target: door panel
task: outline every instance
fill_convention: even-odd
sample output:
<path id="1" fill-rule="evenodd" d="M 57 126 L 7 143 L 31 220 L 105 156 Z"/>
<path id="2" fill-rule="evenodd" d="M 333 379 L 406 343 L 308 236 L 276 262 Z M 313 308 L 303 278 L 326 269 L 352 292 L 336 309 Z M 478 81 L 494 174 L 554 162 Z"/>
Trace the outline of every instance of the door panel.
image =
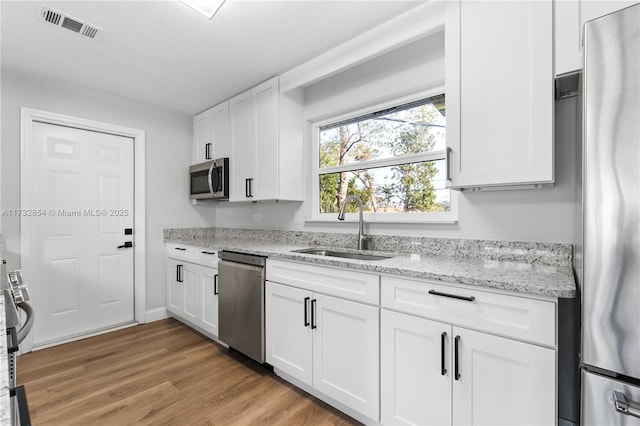
<path id="1" fill-rule="evenodd" d="M 127 241 L 133 241 L 132 236 L 124 236 L 124 228 L 133 228 L 133 142 L 131 138 L 43 123 L 33 122 L 31 132 L 31 168 L 33 175 L 30 181 L 32 197 L 24 208 L 43 210 L 46 214 L 22 219 L 23 233 L 26 228 L 30 255 L 29 285 L 32 289 L 32 299 L 39 318 L 34 324 L 33 335 L 34 345 L 45 344 L 132 322 L 134 318 L 133 299 L 133 249 L 117 247 Z"/>
<path id="2" fill-rule="evenodd" d="M 451 380 L 452 376 L 451 359 L 451 325 L 381 309 L 381 423 L 388 424 L 442 425 L 451 424 Z M 442 369 L 442 345 L 444 345 L 445 358 L 444 362 L 445 374 Z M 442 333 L 446 333 L 443 340 Z"/>
<path id="3" fill-rule="evenodd" d="M 313 330 L 313 384 L 316 389 L 372 419 L 378 419 L 379 412 L 379 308 L 322 295 L 314 294 L 316 300 L 315 319 L 317 328 Z"/>
<path id="4" fill-rule="evenodd" d="M 453 331 L 455 348 L 455 337 L 459 335 L 458 348 L 459 379 L 453 381 L 453 398 L 454 402 L 453 425 L 521 425 L 556 424 L 555 350 L 455 327 Z"/>
<path id="5" fill-rule="evenodd" d="M 200 267 L 200 287 L 202 293 L 200 297 L 201 302 L 202 322 L 203 328 L 211 333 L 215 336 L 218 336 L 218 298 L 216 286 L 217 269 L 214 268 Z"/>
<path id="6" fill-rule="evenodd" d="M 312 385 L 312 334 L 310 326 L 310 303 L 312 292 L 282 285 L 267 281 L 266 288 L 266 361 L 276 368 L 307 384 Z M 307 315 L 307 322 L 305 322 L 305 303 Z"/>

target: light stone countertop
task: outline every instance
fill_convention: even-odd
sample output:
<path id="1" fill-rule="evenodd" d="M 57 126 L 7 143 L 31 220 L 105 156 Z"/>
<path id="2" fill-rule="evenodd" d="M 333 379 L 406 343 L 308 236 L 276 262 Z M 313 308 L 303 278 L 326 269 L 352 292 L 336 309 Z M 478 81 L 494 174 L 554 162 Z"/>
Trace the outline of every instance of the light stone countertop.
<path id="1" fill-rule="evenodd" d="M 492 253 L 499 252 L 499 259 L 491 256 L 472 255 L 464 257 L 434 255 L 421 253 L 418 257 L 407 253 L 375 250 L 375 254 L 387 254 L 395 256 L 389 259 L 370 261 L 339 258 L 292 252 L 292 250 L 314 247 L 335 250 L 358 252 L 356 250 L 330 245 L 318 245 L 303 241 L 297 243 L 252 235 L 253 238 L 235 238 L 228 235 L 195 234 L 191 232 L 182 233 L 177 230 L 165 230 L 165 242 L 188 245 L 211 250 L 227 250 L 264 256 L 274 259 L 290 260 L 370 272 L 476 286 L 485 288 L 558 298 L 574 298 L 576 293 L 573 271 L 570 262 L 546 262 L 555 264 L 546 264 L 536 260 L 542 251 L 552 251 L 558 247 L 550 244 L 544 245 L 545 250 L 541 250 L 533 243 L 527 248 L 534 256 L 532 261 L 522 255 L 522 243 L 505 243 L 495 244 L 485 243 L 485 251 Z M 478 240 L 469 240 L 471 244 L 476 244 Z M 566 245 L 557 245 L 563 251 Z M 514 256 L 506 255 L 510 250 Z"/>
<path id="2" fill-rule="evenodd" d="M 0 330 L 2 330 L 3 337 L 0 340 L 0 426 L 8 426 L 12 424 L 10 416 L 10 398 L 9 393 L 10 387 L 9 378 L 8 363 L 7 340 L 5 334 L 6 327 L 5 306 L 4 296 L 0 291 Z"/>

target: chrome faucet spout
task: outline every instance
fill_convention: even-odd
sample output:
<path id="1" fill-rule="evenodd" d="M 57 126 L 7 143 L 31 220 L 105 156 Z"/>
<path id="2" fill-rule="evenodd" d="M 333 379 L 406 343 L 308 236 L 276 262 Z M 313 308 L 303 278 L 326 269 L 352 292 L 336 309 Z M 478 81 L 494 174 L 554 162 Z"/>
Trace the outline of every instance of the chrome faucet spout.
<path id="1" fill-rule="evenodd" d="M 363 214 L 364 206 L 361 198 L 355 195 L 348 195 L 343 202 L 338 215 L 338 220 L 344 220 L 346 211 L 346 206 L 349 202 L 353 200 L 357 201 L 359 208 L 359 219 L 358 242 L 358 249 L 362 250 L 367 248 L 368 236 L 365 235 L 364 230 L 364 225 Z"/>

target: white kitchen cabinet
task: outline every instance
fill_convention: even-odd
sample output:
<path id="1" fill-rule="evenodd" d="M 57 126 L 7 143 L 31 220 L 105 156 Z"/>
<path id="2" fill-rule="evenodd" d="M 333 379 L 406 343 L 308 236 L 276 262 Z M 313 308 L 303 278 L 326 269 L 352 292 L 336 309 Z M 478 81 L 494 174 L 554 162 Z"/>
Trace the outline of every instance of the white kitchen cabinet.
<path id="1" fill-rule="evenodd" d="M 304 122 L 302 115 L 302 91 L 293 91 L 286 94 L 279 94 L 279 77 L 275 77 L 229 100 L 229 113 L 231 150 L 230 165 L 231 169 L 230 186 L 230 201 L 299 200 L 303 200 L 302 135 Z"/>
<path id="2" fill-rule="evenodd" d="M 199 315 L 198 271 L 196 265 L 189 263 L 170 259 L 168 262 L 167 277 L 167 309 L 189 321 L 195 321 Z"/>
<path id="3" fill-rule="evenodd" d="M 193 159 L 194 163 L 200 163 L 212 159 L 230 157 L 229 122 L 229 115 L 228 100 L 195 116 L 193 120 L 193 132 L 194 138 L 193 145 L 194 157 Z"/>
<path id="4" fill-rule="evenodd" d="M 552 184 L 554 179 L 553 166 L 554 153 L 553 122 L 554 83 L 553 76 L 553 9 L 551 0 L 537 1 L 458 1 L 446 2 L 445 47 L 447 122 L 447 145 L 449 153 L 450 173 L 449 187 L 456 189 L 490 189 L 516 187 L 527 187 Z"/>
<path id="5" fill-rule="evenodd" d="M 554 424 L 556 413 L 555 372 L 555 350 L 496 336 L 426 319 L 381 309 L 381 411 L 383 424 L 459 425 L 482 424 L 506 424 L 515 425 Z"/>
<path id="6" fill-rule="evenodd" d="M 338 277 L 347 271 L 292 262 L 267 260 L 266 308 L 266 361 L 274 367 L 276 373 L 281 372 L 311 387 L 329 398 L 375 421 L 379 419 L 379 307 L 331 296 L 332 286 L 316 285 L 317 277 L 318 268 L 323 270 L 320 276 L 336 284 L 339 293 L 341 287 L 348 288 L 349 281 L 343 278 L 342 283 L 338 284 Z M 306 283 L 303 277 L 307 267 L 311 267 Z M 361 273 L 364 277 L 376 275 Z"/>
<path id="7" fill-rule="evenodd" d="M 379 308 L 324 295 L 314 294 L 312 301 L 312 326 L 315 326 L 313 337 L 313 386 L 319 391 L 372 419 L 378 419 L 379 399 Z"/>
<path id="8" fill-rule="evenodd" d="M 212 109 L 209 109 L 194 116 L 193 121 L 193 163 L 195 164 L 203 162 L 211 159 L 211 152 L 213 144 L 213 124 Z"/>
<path id="9" fill-rule="evenodd" d="M 313 292 L 267 281 L 265 301 L 266 309 L 266 361 L 270 364 L 296 379 L 309 385 L 313 384 L 312 345 L 313 334 L 310 326 L 310 302 L 313 296 Z"/>
<path id="10" fill-rule="evenodd" d="M 582 60 L 583 30 L 584 24 L 589 21 L 638 3 L 638 0 L 554 0 L 555 66 L 555 75 L 561 75 L 579 70 L 583 67 Z"/>
<path id="11" fill-rule="evenodd" d="M 381 424 L 443 425 L 450 424 L 452 420 L 451 367 L 451 325 L 382 309 L 381 318 Z"/>
<path id="12" fill-rule="evenodd" d="M 201 266 L 199 272 L 199 277 L 200 283 L 199 287 L 200 293 L 200 304 L 201 317 L 198 321 L 204 329 L 213 335 L 218 337 L 218 269 Z"/>
<path id="13" fill-rule="evenodd" d="M 215 251 L 204 250 L 195 247 L 172 244 L 168 244 L 166 248 L 167 258 L 167 311 L 173 316 L 211 337 L 218 339 L 218 299 L 217 278 L 218 274 L 217 265 L 218 258 Z"/>
<path id="14" fill-rule="evenodd" d="M 555 350 L 457 327 L 453 327 L 454 354 L 455 358 L 455 339 L 458 339 L 458 378 L 453 377 L 453 425 L 507 424 L 512 425 L 552 425 L 556 423 L 556 357 Z"/>

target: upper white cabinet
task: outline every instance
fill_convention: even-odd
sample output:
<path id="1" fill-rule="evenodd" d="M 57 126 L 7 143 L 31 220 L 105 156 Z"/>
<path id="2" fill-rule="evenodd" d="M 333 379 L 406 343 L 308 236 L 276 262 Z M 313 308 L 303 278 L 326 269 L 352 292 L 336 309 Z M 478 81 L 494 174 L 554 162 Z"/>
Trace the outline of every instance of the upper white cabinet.
<path id="1" fill-rule="evenodd" d="M 553 124 L 554 81 L 553 76 L 553 5 L 551 0 L 539 1 L 450 1 L 446 3 L 447 8 L 445 30 L 447 118 L 447 146 L 449 150 L 450 174 L 449 187 L 457 189 L 516 187 L 552 184 L 554 179 L 553 166 L 554 149 Z"/>
<path id="2" fill-rule="evenodd" d="M 193 121 L 193 163 L 201 163 L 211 158 L 210 153 L 213 143 L 213 124 L 211 111 L 213 109 L 209 109 L 194 116 Z"/>
<path id="3" fill-rule="evenodd" d="M 284 95 L 279 92 L 278 76 L 229 100 L 229 111 L 231 148 L 230 165 L 230 201 L 294 200 L 303 201 L 302 157 L 303 141 L 302 90 L 295 90 Z"/>
<path id="4" fill-rule="evenodd" d="M 637 3 L 637 0 L 554 0 L 554 7 L 555 20 L 554 24 L 555 40 L 555 74 L 559 75 L 576 71 L 582 68 L 582 57 L 583 25 L 589 21 Z"/>
<path id="5" fill-rule="evenodd" d="M 198 163 L 213 159 L 226 157 L 230 157 L 229 124 L 229 115 L 228 100 L 193 117 L 193 147 L 194 153 L 193 162 Z"/>

